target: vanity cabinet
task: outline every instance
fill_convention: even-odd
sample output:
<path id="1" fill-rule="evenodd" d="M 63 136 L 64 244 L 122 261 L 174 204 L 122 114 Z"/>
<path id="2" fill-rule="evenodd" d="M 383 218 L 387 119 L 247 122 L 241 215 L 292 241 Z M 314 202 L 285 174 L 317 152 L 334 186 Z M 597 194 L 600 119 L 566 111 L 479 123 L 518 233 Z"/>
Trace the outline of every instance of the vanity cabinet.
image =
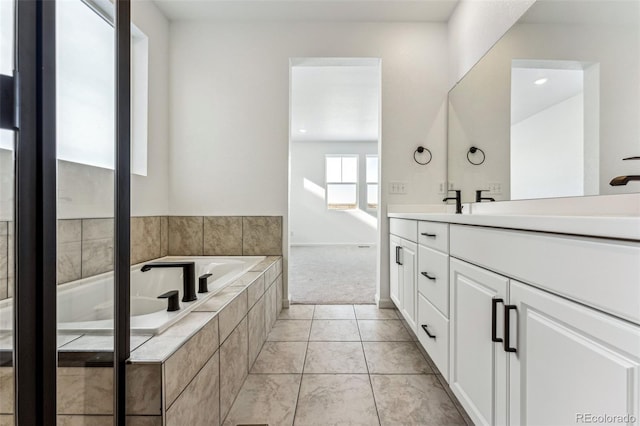
<path id="1" fill-rule="evenodd" d="M 392 219 L 390 225 L 391 232 L 390 239 L 390 297 L 412 330 L 416 332 L 417 306 L 417 291 L 416 287 L 417 281 L 416 277 L 417 271 L 417 253 L 418 251 L 416 242 L 417 236 L 417 221 Z"/>
<path id="2" fill-rule="evenodd" d="M 624 256 L 613 265 L 604 263 L 612 249 L 618 254 L 640 249 L 623 242 L 605 241 L 531 234 L 524 240 L 525 233 L 451 225 L 451 256 L 464 257 L 465 261 L 452 258 L 450 262 L 450 387 L 477 425 L 551 425 L 580 423 L 578 415 L 632 416 L 635 420 L 626 423 L 637 425 L 640 417 L 640 326 L 597 309 L 603 302 L 616 304 L 612 298 L 605 301 L 591 299 L 598 286 L 608 285 L 599 278 L 603 275 L 617 277 L 611 266 L 629 268 Z M 577 261 L 567 261 L 572 252 L 564 252 L 564 262 L 548 258 L 551 253 L 536 249 L 542 241 L 546 241 L 548 250 L 565 243 L 573 249 L 573 253 L 590 248 L 589 266 Z M 575 301 L 549 291 L 555 288 L 558 293 L 575 288 L 576 283 L 554 283 L 558 276 L 571 280 L 579 279 L 584 289 L 575 293 Z M 626 274 L 621 280 L 609 282 L 614 292 L 624 289 L 633 274 Z M 629 302 L 621 298 L 610 312 L 624 312 Z M 519 255 L 527 260 L 519 263 L 508 262 Z M 590 279 L 585 273 L 597 270 Z M 513 276 L 522 277 L 527 283 L 522 282 Z M 553 265 L 552 273 L 544 268 Z M 585 301 L 593 301 L 586 307 Z"/>
<path id="3" fill-rule="evenodd" d="M 640 327 L 590 308 L 512 280 L 510 284 L 510 304 L 515 308 L 509 313 L 513 332 L 512 343 L 517 352 L 509 353 L 509 401 L 510 425 L 548 425 L 581 423 L 579 415 L 634 416 L 635 420 L 601 422 L 638 425 L 640 416 Z"/>
<path id="4" fill-rule="evenodd" d="M 450 284 L 451 297 L 450 320 L 451 335 L 450 342 L 450 365 L 449 384 L 452 390 L 477 425 L 507 425 L 507 371 L 508 357 L 502 346 L 503 329 L 501 320 L 503 308 L 508 298 L 509 279 L 460 260 L 451 259 Z"/>

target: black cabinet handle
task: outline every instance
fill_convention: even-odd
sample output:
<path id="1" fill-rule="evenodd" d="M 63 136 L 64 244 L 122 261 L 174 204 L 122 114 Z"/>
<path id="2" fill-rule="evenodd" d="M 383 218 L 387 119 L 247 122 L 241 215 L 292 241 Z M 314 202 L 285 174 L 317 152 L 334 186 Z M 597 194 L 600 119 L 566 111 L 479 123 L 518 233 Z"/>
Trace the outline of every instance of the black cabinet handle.
<path id="1" fill-rule="evenodd" d="M 429 275 L 428 272 L 421 272 L 421 276 L 422 275 L 428 279 L 431 280 L 436 280 L 436 277 L 432 276 Z"/>
<path id="2" fill-rule="evenodd" d="M 497 304 L 499 303 L 503 303 L 504 305 L 504 300 L 500 298 L 496 298 L 492 299 L 492 329 L 491 331 L 492 341 L 497 343 L 502 342 L 503 342 L 503 339 L 497 337 Z"/>
<path id="3" fill-rule="evenodd" d="M 436 238 L 437 235 L 435 234 L 425 233 L 421 233 L 422 236 L 424 236 L 432 238 Z"/>
<path id="4" fill-rule="evenodd" d="M 511 352 L 516 353 L 517 349 L 510 346 L 510 311 L 515 310 L 517 313 L 517 309 L 516 305 L 505 305 L 504 308 L 504 348 L 505 352 Z"/>
<path id="5" fill-rule="evenodd" d="M 436 336 L 432 334 L 428 331 L 428 325 L 424 324 L 420 326 L 422 327 L 422 328 L 429 337 L 433 339 L 436 339 Z"/>
<path id="6" fill-rule="evenodd" d="M 164 298 L 168 299 L 168 304 L 167 311 L 172 312 L 172 311 L 176 311 L 180 309 L 179 296 L 179 292 L 176 290 L 171 290 L 157 297 L 161 299 Z"/>
<path id="7" fill-rule="evenodd" d="M 402 248 L 403 247 L 399 246 L 395 248 L 397 249 L 396 250 L 397 264 L 401 266 L 403 265 L 403 264 L 400 259 L 401 255 Z"/>

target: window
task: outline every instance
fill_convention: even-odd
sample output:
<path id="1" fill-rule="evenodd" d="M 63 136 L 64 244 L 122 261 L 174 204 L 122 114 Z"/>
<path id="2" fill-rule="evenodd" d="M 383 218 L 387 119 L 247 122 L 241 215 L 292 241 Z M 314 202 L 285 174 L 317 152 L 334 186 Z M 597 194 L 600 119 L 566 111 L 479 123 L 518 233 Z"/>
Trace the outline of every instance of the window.
<path id="1" fill-rule="evenodd" d="M 103 17 L 80 0 L 56 2 L 56 24 L 57 50 L 56 54 L 57 100 L 57 127 L 58 159 L 110 169 L 114 168 L 115 79 L 114 56 L 114 29 L 107 12 Z M 141 175 L 147 175 L 147 104 L 148 38 L 136 28 L 132 28 L 132 120 L 131 124 L 132 172 Z"/>
<path id="2" fill-rule="evenodd" d="M 379 161 L 377 155 L 367 155 L 366 160 L 366 174 L 367 196 L 367 209 L 378 209 L 378 175 Z"/>
<path id="3" fill-rule="evenodd" d="M 327 209 L 340 210 L 356 209 L 358 205 L 358 192 L 357 188 L 358 176 L 358 156 L 354 155 L 346 156 L 326 156 L 326 191 Z"/>

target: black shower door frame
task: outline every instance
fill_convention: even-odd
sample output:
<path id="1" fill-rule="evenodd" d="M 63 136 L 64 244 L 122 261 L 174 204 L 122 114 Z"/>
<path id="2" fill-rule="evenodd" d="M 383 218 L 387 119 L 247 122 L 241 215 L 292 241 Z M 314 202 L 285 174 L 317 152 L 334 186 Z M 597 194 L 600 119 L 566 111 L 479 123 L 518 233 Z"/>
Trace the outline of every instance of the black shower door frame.
<path id="1" fill-rule="evenodd" d="M 55 0 L 15 0 L 15 70 L 12 76 L 0 76 L 0 128 L 16 131 L 15 158 L 15 252 L 14 331 L 15 421 L 17 425 L 56 425 L 57 329 L 56 241 L 57 223 L 56 86 Z M 115 136 L 115 166 L 114 295 L 114 423 L 121 426 L 126 424 L 126 362 L 130 354 L 129 336 L 130 316 L 130 115 L 130 0 L 115 0 Z"/>

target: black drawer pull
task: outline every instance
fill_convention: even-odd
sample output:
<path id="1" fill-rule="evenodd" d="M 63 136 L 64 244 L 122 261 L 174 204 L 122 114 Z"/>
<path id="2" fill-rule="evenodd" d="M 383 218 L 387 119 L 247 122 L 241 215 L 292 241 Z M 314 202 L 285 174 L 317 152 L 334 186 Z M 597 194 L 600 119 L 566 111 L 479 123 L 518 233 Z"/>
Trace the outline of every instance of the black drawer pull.
<path id="1" fill-rule="evenodd" d="M 504 308 L 504 350 L 507 352 L 513 352 L 513 353 L 517 352 L 517 349 L 510 346 L 510 310 L 514 310 L 518 311 L 516 305 L 505 305 Z"/>
<path id="2" fill-rule="evenodd" d="M 499 303 L 503 303 L 504 305 L 504 300 L 500 298 L 495 298 L 493 299 L 492 300 L 492 328 L 491 333 L 492 337 L 492 341 L 497 343 L 499 342 L 503 342 L 503 339 L 497 337 L 497 304 Z"/>
<path id="3" fill-rule="evenodd" d="M 422 275 L 428 279 L 431 280 L 436 280 L 436 277 L 432 276 L 429 275 L 428 272 L 421 272 L 421 276 Z"/>
<path id="4" fill-rule="evenodd" d="M 424 324 L 420 326 L 422 327 L 422 328 L 429 337 L 433 339 L 436 339 L 436 336 L 432 334 L 428 331 L 428 325 Z"/>
<path id="5" fill-rule="evenodd" d="M 437 235 L 436 234 L 432 234 L 428 233 L 424 232 L 426 233 L 421 233 L 422 236 L 433 238 L 436 238 Z"/>

